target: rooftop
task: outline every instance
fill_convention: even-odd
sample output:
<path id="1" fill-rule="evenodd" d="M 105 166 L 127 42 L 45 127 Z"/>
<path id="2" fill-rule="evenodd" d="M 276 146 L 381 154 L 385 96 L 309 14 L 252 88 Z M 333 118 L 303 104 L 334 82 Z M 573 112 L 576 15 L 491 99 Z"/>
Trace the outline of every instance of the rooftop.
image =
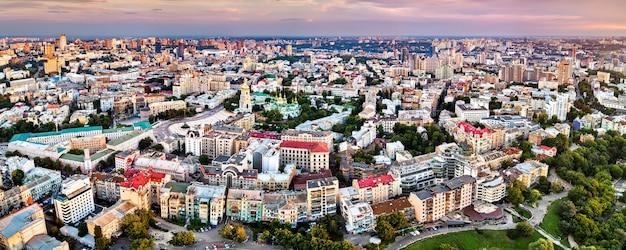
<path id="1" fill-rule="evenodd" d="M 384 185 L 388 185 L 395 181 L 394 180 L 393 176 L 392 176 L 388 174 L 386 175 L 378 176 L 374 176 L 364 180 L 359 180 L 358 183 L 359 188 L 376 187 L 379 185 L 383 184 Z"/>
<path id="2" fill-rule="evenodd" d="M 281 148 L 285 147 L 286 148 L 293 148 L 308 149 L 312 152 L 330 152 L 326 143 L 320 142 L 311 142 L 291 141 L 282 141 L 280 145 Z"/>
<path id="3" fill-rule="evenodd" d="M 384 214 L 388 214 L 400 211 L 403 211 L 404 209 L 412 207 L 412 205 L 406 197 L 402 198 L 401 198 L 393 200 L 387 201 L 374 205 L 372 205 L 373 214 L 377 215 Z"/>
<path id="4" fill-rule="evenodd" d="M 34 221 L 32 216 L 43 211 L 42 207 L 39 204 L 35 203 L 1 219 L 0 220 L 0 234 L 5 238 L 10 238 L 21 230 L 25 228 Z M 41 218 L 36 218 L 35 220 L 39 219 L 43 221 L 43 217 Z"/>
<path id="5" fill-rule="evenodd" d="M 108 145 L 117 146 L 120 144 L 129 140 L 142 134 L 136 131 L 133 131 L 123 136 L 109 142 Z"/>

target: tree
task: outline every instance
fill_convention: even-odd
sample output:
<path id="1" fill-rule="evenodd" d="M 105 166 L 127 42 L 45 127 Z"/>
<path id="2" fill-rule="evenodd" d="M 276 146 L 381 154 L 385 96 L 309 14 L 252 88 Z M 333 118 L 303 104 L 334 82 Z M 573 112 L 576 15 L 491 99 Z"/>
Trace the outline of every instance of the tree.
<path id="1" fill-rule="evenodd" d="M 146 149 L 152 145 L 153 144 L 153 140 L 149 137 L 147 137 L 141 140 L 140 141 L 138 145 L 139 149 L 142 150 Z"/>
<path id="2" fill-rule="evenodd" d="M 234 240 L 240 243 L 246 240 L 247 238 L 246 231 L 245 233 L 245 228 L 242 226 L 241 226 L 236 229 L 234 237 Z"/>
<path id="3" fill-rule="evenodd" d="M 551 183 L 549 182 L 548 178 L 544 176 L 540 176 L 538 182 L 536 183 L 538 183 L 536 187 L 538 190 L 545 194 L 549 194 L 550 192 L 550 187 Z"/>
<path id="4" fill-rule="evenodd" d="M 543 238 L 541 238 L 534 242 L 531 242 L 528 247 L 529 250 L 554 250 L 554 246 L 552 242 L 547 240 Z"/>
<path id="5" fill-rule="evenodd" d="M 209 155 L 200 155 L 199 157 L 199 161 L 202 165 L 206 165 L 210 164 L 210 160 L 208 156 Z"/>
<path id="6" fill-rule="evenodd" d="M 24 176 L 24 172 L 22 170 L 18 169 L 17 169 L 13 171 L 12 171 L 11 175 L 14 186 L 17 186 L 22 185 L 23 180 Z"/>
<path id="7" fill-rule="evenodd" d="M 577 210 L 576 206 L 575 205 L 572 201 L 568 200 L 564 202 L 563 202 L 560 207 L 559 209 L 560 213 L 560 216 L 565 219 L 570 219 L 576 216 Z"/>
<path id="8" fill-rule="evenodd" d="M 392 240 L 395 235 L 395 230 L 391 224 L 385 220 L 381 220 L 383 221 L 378 222 L 375 228 L 377 235 L 384 241 Z"/>
<path id="9" fill-rule="evenodd" d="M 515 229 L 520 237 L 527 237 L 531 236 L 534 232 L 534 228 L 527 221 L 523 221 L 518 223 L 517 224 Z"/>
<path id="10" fill-rule="evenodd" d="M 436 247 L 437 250 L 459 250 L 459 247 L 455 245 L 457 244 L 451 243 L 443 243 Z"/>
<path id="11" fill-rule="evenodd" d="M 94 235 L 96 250 L 104 250 L 108 248 L 109 240 L 105 239 L 103 235 L 100 226 L 95 226 L 94 231 Z"/>
<path id="12" fill-rule="evenodd" d="M 153 146 L 153 149 L 157 151 L 162 152 L 164 149 L 163 145 L 159 143 L 160 144 L 155 144 L 157 145 Z"/>
<path id="13" fill-rule="evenodd" d="M 178 232 L 174 233 L 174 235 L 170 243 L 176 246 L 185 246 L 192 245 L 195 241 L 195 237 L 193 233 L 194 232 L 188 231 L 186 232 Z"/>
<path id="14" fill-rule="evenodd" d="M 85 222 L 83 222 L 78 225 L 78 236 L 81 237 L 85 236 L 88 232 L 87 223 Z"/>
<path id="15" fill-rule="evenodd" d="M 559 181 L 555 181 L 550 184 L 550 191 L 553 193 L 559 193 L 563 191 L 564 189 L 563 184 Z"/>
<path id="16" fill-rule="evenodd" d="M 149 250 L 153 249 L 154 244 L 154 240 L 149 238 L 141 238 L 143 239 L 138 239 L 133 241 L 131 245 L 128 249 L 129 250 Z"/>
<path id="17" fill-rule="evenodd" d="M 528 198 L 527 198 L 530 202 L 534 202 L 540 198 L 541 197 L 541 193 L 536 189 L 532 189 L 528 194 Z"/>
<path id="18" fill-rule="evenodd" d="M 267 245 L 271 241 L 273 236 L 272 235 L 268 230 L 267 230 L 263 231 L 263 232 L 261 236 L 261 238 Z"/>
<path id="19" fill-rule="evenodd" d="M 514 186 L 508 190 L 508 195 L 507 197 L 508 201 L 517 206 L 518 205 L 525 200 L 521 189 Z"/>

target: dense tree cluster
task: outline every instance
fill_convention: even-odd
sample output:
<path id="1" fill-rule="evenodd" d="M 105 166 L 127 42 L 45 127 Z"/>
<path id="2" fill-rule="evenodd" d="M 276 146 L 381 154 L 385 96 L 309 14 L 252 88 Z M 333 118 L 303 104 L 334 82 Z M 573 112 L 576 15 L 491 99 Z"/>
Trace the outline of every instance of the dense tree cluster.
<path id="1" fill-rule="evenodd" d="M 431 124 L 425 127 L 427 136 L 425 137 L 421 134 L 417 132 L 417 127 L 404 125 L 397 122 L 394 126 L 393 134 L 385 136 L 392 141 L 400 141 L 409 152 L 414 155 L 419 155 L 434 152 L 436 146 L 449 142 L 453 142 L 454 138 L 445 131 L 436 125 Z"/>
<path id="2" fill-rule="evenodd" d="M 308 232 L 301 230 L 294 232 L 289 223 L 283 224 L 274 219 L 262 234 L 261 239 L 267 243 L 281 245 L 287 249 L 302 250 L 324 250 L 328 249 L 345 250 L 354 250 L 355 246 L 351 243 L 343 238 L 343 226 L 340 217 L 327 215 L 318 221 Z"/>
<path id="3" fill-rule="evenodd" d="M 247 239 L 247 237 L 244 226 L 234 223 L 233 224 L 229 223 L 219 230 L 219 233 L 223 238 L 233 240 L 241 243 Z"/>
<path id="4" fill-rule="evenodd" d="M 151 146 L 154 142 L 150 137 L 147 137 L 139 141 L 138 146 L 139 149 L 142 150 L 146 149 Z"/>
<path id="5" fill-rule="evenodd" d="M 195 109 L 191 108 L 184 108 L 182 109 L 173 110 L 169 110 L 160 113 L 155 116 L 150 115 L 149 120 L 149 122 L 152 123 L 156 122 L 158 120 L 169 120 L 182 118 L 195 116 L 197 113 Z"/>
<path id="6" fill-rule="evenodd" d="M 403 212 L 395 212 L 388 215 L 383 215 L 379 216 L 376 220 L 376 225 L 375 230 L 378 236 L 381 240 L 386 241 L 392 240 L 395 236 L 397 231 L 407 228 L 409 226 L 409 222 L 407 218 Z"/>
<path id="7" fill-rule="evenodd" d="M 551 167 L 555 168 L 560 177 L 568 181 L 574 185 L 567 195 L 570 202 L 566 202 L 560 208 L 559 214 L 562 219 L 559 223 L 559 229 L 564 233 L 573 235 L 579 245 L 594 246 L 609 249 L 622 249 L 626 240 L 626 209 L 614 210 L 615 199 L 612 181 L 619 178 L 623 178 L 626 167 L 614 164 L 619 159 L 623 159 L 626 155 L 626 137 L 618 135 L 615 131 L 608 131 L 602 138 L 582 143 L 580 147 L 573 151 L 567 150 L 546 161 Z"/>
<path id="8" fill-rule="evenodd" d="M 178 232 L 174 233 L 172 240 L 170 240 L 170 244 L 177 246 L 188 246 L 194 244 L 195 240 L 195 237 L 192 231 L 189 231 L 185 232 Z"/>
<path id="9" fill-rule="evenodd" d="M 151 249 L 154 243 L 151 239 L 151 236 L 148 230 L 150 226 L 155 224 L 154 216 L 150 210 L 141 209 L 135 214 L 128 214 L 123 217 L 120 223 L 120 227 L 123 233 L 133 241 L 137 241 L 141 240 L 142 242 L 134 243 L 136 248 L 132 249 Z M 149 248 L 145 247 L 149 246 Z"/>

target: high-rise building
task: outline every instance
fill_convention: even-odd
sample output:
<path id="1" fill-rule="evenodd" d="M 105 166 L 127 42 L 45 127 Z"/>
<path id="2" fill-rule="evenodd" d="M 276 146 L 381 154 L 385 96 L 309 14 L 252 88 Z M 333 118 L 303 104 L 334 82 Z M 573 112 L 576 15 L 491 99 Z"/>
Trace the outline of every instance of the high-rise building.
<path id="1" fill-rule="evenodd" d="M 184 42 L 179 42 L 178 45 L 177 52 L 177 56 L 180 58 L 184 60 L 184 54 L 185 46 Z"/>
<path id="2" fill-rule="evenodd" d="M 404 47 L 402 50 L 401 59 L 403 63 L 408 63 L 409 59 L 409 52 L 408 48 Z"/>
<path id="3" fill-rule="evenodd" d="M 112 49 L 112 43 L 111 39 L 107 39 L 104 41 L 104 45 L 106 49 Z"/>
<path id="4" fill-rule="evenodd" d="M 505 82 L 523 82 L 524 70 L 524 66 L 521 64 L 513 64 L 511 65 L 507 65 L 500 69 L 500 79 Z"/>
<path id="5" fill-rule="evenodd" d="M 49 58 L 53 56 L 55 51 L 55 47 L 54 44 L 45 44 L 44 47 L 44 57 Z"/>
<path id="6" fill-rule="evenodd" d="M 247 83 L 247 79 L 244 79 L 244 82 L 241 87 L 241 93 L 239 107 L 239 111 L 242 113 L 251 113 L 252 111 L 252 107 L 250 93 L 250 89 Z"/>
<path id="7" fill-rule="evenodd" d="M 94 211 L 94 198 L 89 177 L 85 175 L 75 175 L 63 181 L 61 191 L 54 200 L 54 205 L 56 213 L 56 216 L 66 224 L 74 224 L 86 217 Z"/>
<path id="8" fill-rule="evenodd" d="M 59 50 L 63 51 L 64 49 L 65 51 L 65 47 L 67 44 L 67 39 L 65 34 L 63 32 L 60 36 L 59 43 Z"/>
<path id="9" fill-rule="evenodd" d="M 293 53 L 293 49 L 291 44 L 287 44 L 285 47 L 285 54 L 289 56 L 291 56 Z"/>
<path id="10" fill-rule="evenodd" d="M 332 215 L 337 213 L 337 209 L 338 189 L 339 189 L 338 180 L 336 177 L 324 178 L 326 179 L 311 180 L 307 181 L 307 186 L 306 190 L 307 196 L 307 213 L 309 217 L 309 220 L 316 220 L 328 214 Z"/>
<path id="11" fill-rule="evenodd" d="M 557 73 L 557 79 L 559 87 L 561 85 L 568 84 L 572 74 L 571 73 L 570 63 L 566 60 L 564 60 L 559 63 Z"/>
<path id="12" fill-rule="evenodd" d="M 557 94 L 555 99 L 549 98 L 545 104 L 544 107 L 547 112 L 549 117 L 556 116 L 559 120 L 564 121 L 567 117 L 567 113 L 570 109 L 569 95 L 565 94 Z"/>
<path id="13" fill-rule="evenodd" d="M 156 44 L 155 42 L 155 52 L 157 53 L 161 53 L 162 48 L 162 44 L 160 40 L 157 40 Z"/>

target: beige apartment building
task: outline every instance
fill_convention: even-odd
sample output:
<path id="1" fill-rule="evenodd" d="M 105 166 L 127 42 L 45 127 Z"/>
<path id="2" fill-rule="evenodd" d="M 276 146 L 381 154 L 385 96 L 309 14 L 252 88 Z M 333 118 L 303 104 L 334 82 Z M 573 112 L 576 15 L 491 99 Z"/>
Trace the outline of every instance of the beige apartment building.
<path id="1" fill-rule="evenodd" d="M 418 222 L 426 223 L 436 221 L 453 211 L 460 210 L 472 204 L 474 197 L 476 186 L 476 179 L 470 176 L 466 175 L 443 182 L 435 186 L 410 194 L 409 200 L 415 209 L 415 217 Z"/>
<path id="2" fill-rule="evenodd" d="M 309 173 L 316 173 L 323 169 L 329 169 L 329 157 L 330 151 L 326 143 L 318 142 L 287 141 L 282 141 L 280 145 L 280 164 L 285 165 L 293 163 L 298 167 Z"/>

